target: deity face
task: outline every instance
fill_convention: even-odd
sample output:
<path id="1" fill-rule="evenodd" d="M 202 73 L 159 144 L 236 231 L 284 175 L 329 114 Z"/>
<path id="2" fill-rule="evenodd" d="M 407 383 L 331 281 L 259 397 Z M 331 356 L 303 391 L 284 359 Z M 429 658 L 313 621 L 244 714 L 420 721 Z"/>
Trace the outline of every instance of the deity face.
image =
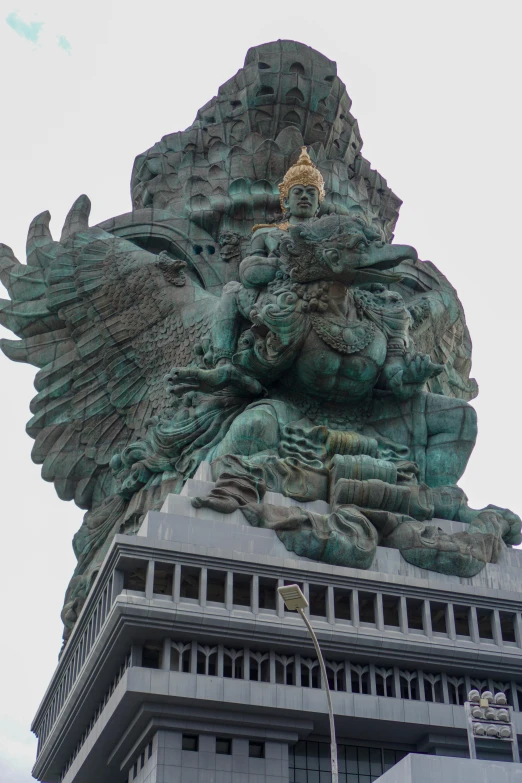
<path id="1" fill-rule="evenodd" d="M 291 216 L 298 218 L 302 220 L 314 217 L 318 211 L 319 203 L 319 192 L 317 188 L 311 185 L 307 186 L 297 184 L 290 189 L 288 196 L 284 201 L 285 208 L 290 212 Z"/>
<path id="2" fill-rule="evenodd" d="M 240 238 L 236 232 L 230 231 L 224 231 L 219 238 L 221 259 L 226 262 L 235 257 L 240 255 L 241 251 Z"/>

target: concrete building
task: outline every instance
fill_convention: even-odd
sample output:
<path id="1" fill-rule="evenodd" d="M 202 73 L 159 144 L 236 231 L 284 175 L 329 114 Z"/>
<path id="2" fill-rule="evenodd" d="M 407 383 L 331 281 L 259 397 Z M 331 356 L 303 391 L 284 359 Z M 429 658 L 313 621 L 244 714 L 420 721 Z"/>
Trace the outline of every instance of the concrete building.
<path id="1" fill-rule="evenodd" d="M 209 490 L 207 466 L 201 465 L 196 478 L 187 482 L 181 496 L 170 495 L 161 512 L 149 512 L 136 536 L 116 536 L 33 722 L 39 741 L 34 776 L 45 783 L 323 783 L 330 780 L 327 704 L 312 643 L 298 614 L 286 611 L 276 588 L 285 583 L 299 583 L 308 599 L 310 616 L 327 662 L 337 728 L 341 783 L 408 783 L 522 781 L 522 765 L 510 763 L 510 743 L 477 741 L 480 761 L 469 761 L 463 703 L 470 688 L 506 691 L 518 733 L 522 733 L 522 551 L 506 549 L 498 565 L 489 565 L 471 580 L 421 570 L 406 563 L 397 550 L 380 548 L 370 571 L 323 565 L 289 553 L 272 531 L 250 527 L 239 511 L 228 516 L 190 506 L 190 497 Z M 440 526 L 453 531 L 464 526 L 441 520 Z M 310 506 L 322 511 L 327 505 L 319 500 Z M 277 504 L 291 504 L 290 500 L 277 495 Z"/>

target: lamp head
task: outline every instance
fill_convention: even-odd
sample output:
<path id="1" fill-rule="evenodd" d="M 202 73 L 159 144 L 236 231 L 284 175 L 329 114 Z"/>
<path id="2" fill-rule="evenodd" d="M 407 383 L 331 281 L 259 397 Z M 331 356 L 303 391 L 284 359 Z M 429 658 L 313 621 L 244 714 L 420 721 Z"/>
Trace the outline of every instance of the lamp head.
<path id="1" fill-rule="evenodd" d="M 287 609 L 292 610 L 304 609 L 309 605 L 307 600 L 297 583 L 292 585 L 286 585 L 278 588 L 278 591 L 282 598 Z"/>

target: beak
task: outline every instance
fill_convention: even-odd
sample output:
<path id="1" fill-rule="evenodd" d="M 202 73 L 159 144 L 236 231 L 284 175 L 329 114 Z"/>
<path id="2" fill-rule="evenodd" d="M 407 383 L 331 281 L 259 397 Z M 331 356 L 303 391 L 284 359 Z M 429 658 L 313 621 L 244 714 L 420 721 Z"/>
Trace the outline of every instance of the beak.
<path id="1" fill-rule="evenodd" d="M 403 261 L 408 260 L 416 261 L 418 257 L 416 249 L 410 246 L 387 244 L 379 246 L 375 244 L 369 248 L 369 252 L 361 258 L 361 265 L 357 268 L 364 269 L 371 268 L 377 270 L 384 270 L 394 268 Z"/>
<path id="2" fill-rule="evenodd" d="M 387 283 L 398 282 L 402 279 L 402 275 L 388 272 L 386 270 L 392 269 L 397 266 L 403 261 L 408 260 L 416 261 L 418 257 L 417 251 L 412 246 L 387 244 L 380 245 L 374 244 L 369 248 L 368 252 L 361 257 L 360 262 L 354 271 L 357 282 L 376 282 Z"/>

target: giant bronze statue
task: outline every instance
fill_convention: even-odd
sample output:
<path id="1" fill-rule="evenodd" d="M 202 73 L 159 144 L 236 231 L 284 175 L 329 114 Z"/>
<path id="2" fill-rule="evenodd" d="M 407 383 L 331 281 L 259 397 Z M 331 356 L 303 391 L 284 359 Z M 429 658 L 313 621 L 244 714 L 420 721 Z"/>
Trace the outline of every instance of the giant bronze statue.
<path id="1" fill-rule="evenodd" d="M 370 568 L 378 545 L 397 548 L 411 564 L 468 578 L 499 558 L 503 548 L 520 542 L 520 517 L 496 506 L 473 511 L 458 484 L 476 440 L 476 416 L 469 402 L 478 391 L 470 376 L 471 344 L 457 292 L 432 263 L 419 261 L 414 248 L 392 243 L 400 202 L 360 153 L 362 144 L 347 94 L 332 62 L 302 44 L 283 40 L 250 49 L 243 69 L 220 89 L 185 132 L 168 135 L 136 160 L 132 178 L 133 211 L 93 227 L 88 225 L 90 203 L 84 195 L 74 202 L 58 242 L 51 237 L 48 212 L 34 218 L 29 230 L 26 265 L 18 262 L 8 247 L 0 245 L 0 275 L 11 299 L 0 303 L 0 321 L 20 338 L 1 341 L 2 350 L 12 359 L 38 366 L 28 431 L 35 441 L 32 457 L 62 499 L 73 500 L 87 512 L 73 542 L 78 564 L 67 592 L 63 614 L 67 639 L 115 533 L 135 533 L 148 509 L 159 509 L 168 493 L 178 493 L 204 460 L 210 463 L 215 486 L 207 496 L 193 498 L 192 504 L 226 514 L 239 509 L 250 524 L 272 528 L 287 548 L 301 556 L 345 566 Z M 457 520 L 467 529 L 447 533 L 431 519 Z M 281 493 L 295 502 L 283 506 L 265 502 L 266 491 Z M 307 502 L 325 500 L 328 513 L 318 513 Z"/>

